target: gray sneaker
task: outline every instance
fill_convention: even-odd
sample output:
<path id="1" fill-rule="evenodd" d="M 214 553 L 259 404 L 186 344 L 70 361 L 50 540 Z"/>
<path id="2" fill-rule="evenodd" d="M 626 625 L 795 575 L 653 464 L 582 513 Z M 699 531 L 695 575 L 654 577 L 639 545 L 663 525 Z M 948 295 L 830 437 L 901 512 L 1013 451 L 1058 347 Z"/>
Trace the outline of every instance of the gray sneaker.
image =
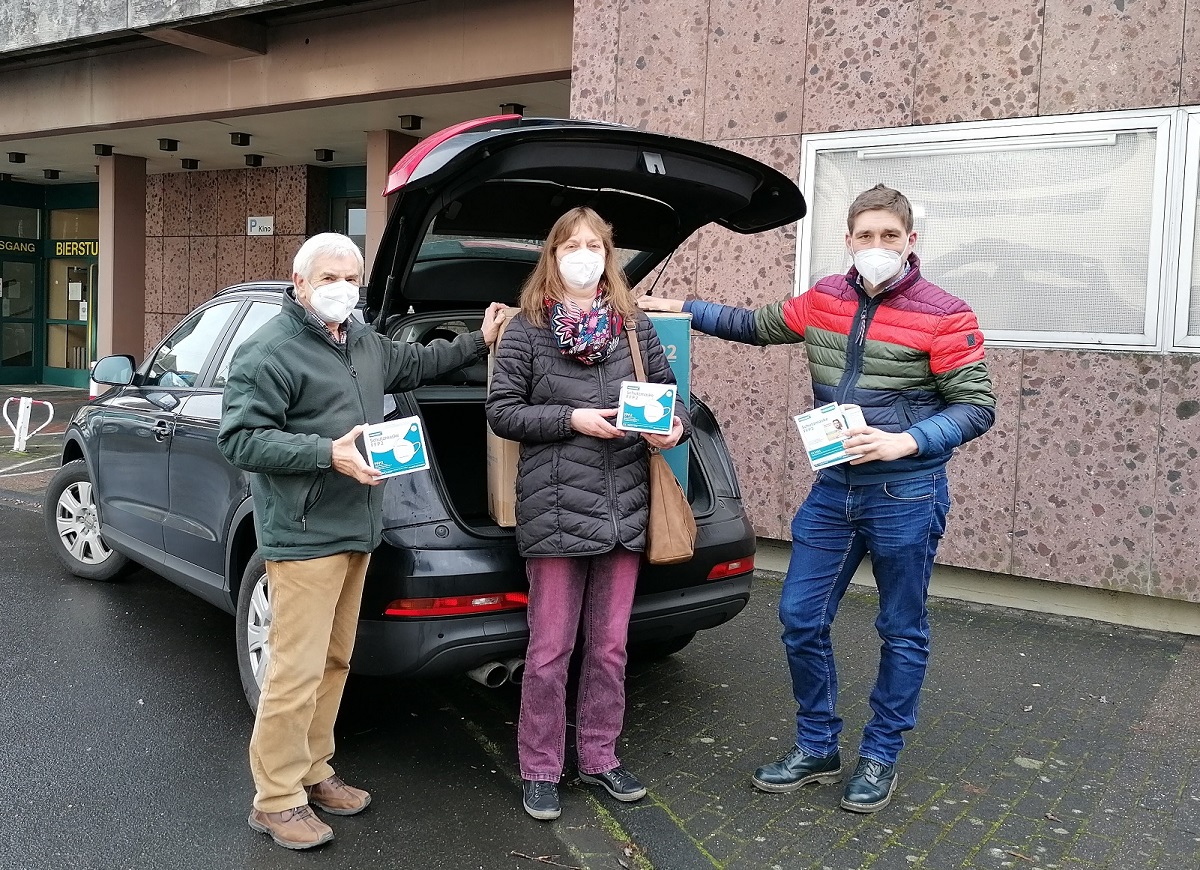
<path id="1" fill-rule="evenodd" d="M 639 800 L 646 795 L 647 789 L 634 775 L 621 765 L 611 770 L 595 774 L 588 774 L 581 771 L 577 774 L 581 781 L 602 786 L 614 799 L 624 802 L 631 802 Z"/>
<path id="2" fill-rule="evenodd" d="M 559 818 L 561 814 L 561 807 L 557 784 L 552 782 L 532 780 L 523 780 L 523 806 L 528 815 L 539 820 L 551 820 Z"/>

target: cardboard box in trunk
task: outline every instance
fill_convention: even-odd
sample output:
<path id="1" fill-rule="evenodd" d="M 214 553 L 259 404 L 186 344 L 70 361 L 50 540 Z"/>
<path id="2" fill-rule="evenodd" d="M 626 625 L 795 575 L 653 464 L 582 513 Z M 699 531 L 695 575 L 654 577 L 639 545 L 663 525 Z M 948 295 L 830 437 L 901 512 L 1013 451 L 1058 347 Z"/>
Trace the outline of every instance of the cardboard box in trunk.
<path id="1" fill-rule="evenodd" d="M 489 514 L 499 527 L 516 527 L 515 504 L 516 500 L 515 485 L 520 446 L 518 442 L 500 438 L 488 426 L 486 444 L 488 502 Z M 497 348 L 510 318 L 518 313 L 519 308 L 512 307 L 505 309 L 496 344 Z M 494 353 L 489 355 L 487 385 L 490 392 L 494 361 Z"/>

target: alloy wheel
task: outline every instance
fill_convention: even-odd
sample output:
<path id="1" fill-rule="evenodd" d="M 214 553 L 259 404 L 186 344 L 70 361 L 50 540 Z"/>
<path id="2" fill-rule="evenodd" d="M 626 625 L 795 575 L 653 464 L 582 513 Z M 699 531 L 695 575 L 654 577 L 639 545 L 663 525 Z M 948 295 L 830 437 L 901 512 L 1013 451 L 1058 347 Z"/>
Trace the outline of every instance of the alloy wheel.
<path id="1" fill-rule="evenodd" d="M 268 642 L 268 636 L 272 615 L 265 571 L 255 582 L 246 619 L 247 637 L 247 646 L 246 653 L 257 684 L 261 689 L 270 659 L 270 648 Z"/>
<path id="2" fill-rule="evenodd" d="M 88 565 L 100 565 L 112 556 L 113 552 L 100 535 L 98 518 L 91 483 L 87 481 L 78 481 L 67 486 L 58 498 L 56 508 L 56 525 L 59 538 L 66 550 L 81 563 Z"/>

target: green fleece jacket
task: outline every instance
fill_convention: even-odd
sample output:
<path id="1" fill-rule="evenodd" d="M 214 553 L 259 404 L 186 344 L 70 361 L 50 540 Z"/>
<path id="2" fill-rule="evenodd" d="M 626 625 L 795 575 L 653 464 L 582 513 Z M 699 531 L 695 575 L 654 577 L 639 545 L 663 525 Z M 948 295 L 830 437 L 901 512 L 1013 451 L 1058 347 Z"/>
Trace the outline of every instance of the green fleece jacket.
<path id="1" fill-rule="evenodd" d="M 235 351 L 224 393 L 222 419 L 217 446 L 232 465 L 250 473 L 259 549 L 265 559 L 275 561 L 311 559 L 343 552 L 371 552 L 381 543 L 383 485 L 363 485 L 331 468 L 332 442 L 360 424 L 383 421 L 385 394 L 408 390 L 479 359 L 488 352 L 481 331 L 464 334 L 453 341 L 435 340 L 426 346 L 389 340 L 368 326 L 351 318 L 344 348 L 289 294 L 281 311 Z"/>

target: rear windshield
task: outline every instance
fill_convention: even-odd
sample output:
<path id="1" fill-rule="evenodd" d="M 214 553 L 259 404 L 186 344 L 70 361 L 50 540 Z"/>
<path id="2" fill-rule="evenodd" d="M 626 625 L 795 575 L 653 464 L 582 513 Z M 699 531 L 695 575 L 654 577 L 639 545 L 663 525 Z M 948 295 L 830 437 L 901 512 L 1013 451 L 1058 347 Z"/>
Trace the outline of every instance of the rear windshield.
<path id="1" fill-rule="evenodd" d="M 458 258 L 511 260 L 529 262 L 531 269 L 540 255 L 545 239 L 517 238 L 507 238 L 477 235 L 449 235 L 429 232 L 423 242 L 417 257 L 418 262 L 436 259 Z M 645 251 L 616 247 L 615 251 L 623 269 Z"/>
<path id="2" fill-rule="evenodd" d="M 415 311 L 433 308 L 485 306 L 491 300 L 516 305 L 521 288 L 540 256 L 544 240 L 539 238 L 429 233 L 424 239 L 404 288 L 404 296 Z M 648 253 L 617 247 L 616 252 L 622 267 L 628 272 L 631 264 Z"/>

